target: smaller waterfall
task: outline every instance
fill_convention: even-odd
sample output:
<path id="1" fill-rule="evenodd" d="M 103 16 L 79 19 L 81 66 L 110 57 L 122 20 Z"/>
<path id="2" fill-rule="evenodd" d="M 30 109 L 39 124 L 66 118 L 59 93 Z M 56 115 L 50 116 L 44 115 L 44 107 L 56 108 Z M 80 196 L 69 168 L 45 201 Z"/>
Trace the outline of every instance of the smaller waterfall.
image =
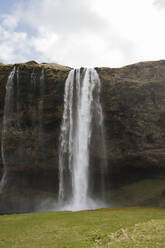
<path id="1" fill-rule="evenodd" d="M 30 118 L 32 127 L 34 127 L 36 122 L 36 118 L 38 111 L 38 107 L 36 101 L 36 95 L 37 95 L 36 93 L 38 88 L 37 85 L 37 73 L 36 68 L 33 68 L 33 69 L 30 76 L 30 88 L 28 96 L 29 108 L 29 110 L 31 110 L 30 114 Z"/>
<path id="2" fill-rule="evenodd" d="M 45 80 L 44 67 L 41 72 L 40 79 L 40 87 L 39 92 L 40 90 L 39 94 L 40 92 L 40 99 L 38 107 L 39 115 L 39 136 L 42 136 L 43 130 L 43 111 L 44 103 L 43 96 L 45 93 Z"/>
<path id="3" fill-rule="evenodd" d="M 7 134 L 10 130 L 10 128 L 12 124 L 13 117 L 14 101 L 14 77 L 16 72 L 16 68 L 15 66 L 9 75 L 6 86 L 6 92 L 4 106 L 3 122 L 2 127 L 2 131 L 1 148 L 1 152 L 3 167 L 3 174 L 2 178 L 0 182 L 0 193 L 2 192 L 7 182 L 7 164 L 5 150 L 5 138 Z"/>
<path id="4" fill-rule="evenodd" d="M 19 66 L 14 66 L 8 77 L 6 85 L 6 92 L 4 102 L 4 110 L 2 126 L 1 150 L 1 154 L 3 167 L 3 172 L 2 177 L 0 181 L 0 192 L 2 192 L 7 182 L 7 177 L 8 171 L 7 166 L 10 162 L 13 156 L 15 159 L 17 164 L 21 164 L 24 160 L 24 156 L 26 156 L 26 151 L 24 146 L 21 142 L 20 136 L 21 137 L 24 131 L 22 128 L 24 107 L 24 100 L 26 96 L 24 96 L 24 86 L 21 82 L 22 78 L 21 73 Z M 29 96 L 27 91 L 27 98 L 31 108 L 33 104 L 34 110 L 31 114 L 31 122 L 35 131 L 33 134 L 34 139 L 37 141 L 36 147 L 37 147 L 38 156 L 44 158 L 44 135 L 43 124 L 44 120 L 43 113 L 44 104 L 45 84 L 45 77 L 44 68 L 42 68 L 39 73 L 34 68 L 31 74 L 30 89 Z M 12 155 L 8 148 L 10 145 L 10 138 L 17 132 L 17 139 L 16 148 Z M 27 112 L 30 110 L 26 108 Z M 38 102 L 35 100 L 38 99 Z M 25 89 L 28 90 L 28 88 Z"/>
<path id="5" fill-rule="evenodd" d="M 95 69 L 84 69 L 82 74 L 79 69 L 70 72 L 66 81 L 65 90 L 63 119 L 61 127 L 59 157 L 59 203 L 67 209 L 76 210 L 94 208 L 98 207 L 96 203 L 89 194 L 89 174 L 90 152 L 91 137 L 93 129 L 93 121 L 94 119 L 98 121 L 98 130 L 101 134 L 101 140 L 99 141 L 102 145 L 103 154 L 105 159 L 105 147 L 103 127 L 103 117 L 102 108 L 100 102 L 100 79 Z M 100 170 L 100 181 L 105 181 L 102 177 L 103 174 Z M 101 170 L 105 170 L 105 167 L 100 169 Z M 101 190 L 104 190 L 103 185 Z"/>
<path id="6" fill-rule="evenodd" d="M 43 159 L 44 157 L 44 116 L 43 118 L 44 110 L 44 102 L 45 86 L 45 77 L 44 68 L 42 68 L 42 69 L 39 80 L 40 85 L 39 86 L 39 95 L 40 99 L 38 103 L 38 122 L 39 120 L 38 129 L 38 142 L 40 149 L 41 155 Z"/>

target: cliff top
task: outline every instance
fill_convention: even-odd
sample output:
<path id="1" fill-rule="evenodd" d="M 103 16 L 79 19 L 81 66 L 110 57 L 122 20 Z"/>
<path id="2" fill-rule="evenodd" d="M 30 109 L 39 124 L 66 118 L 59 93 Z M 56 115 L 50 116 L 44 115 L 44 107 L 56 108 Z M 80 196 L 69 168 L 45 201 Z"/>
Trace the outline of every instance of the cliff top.
<path id="1" fill-rule="evenodd" d="M 147 61 L 135 63 L 133 64 L 127 65 L 120 67 L 105 67 L 100 66 L 96 67 L 97 69 L 102 70 L 108 69 L 112 69 L 116 71 L 121 70 L 128 70 L 132 68 L 132 69 L 136 67 L 139 68 L 144 67 L 161 66 L 165 66 L 165 60 L 161 60 L 157 61 Z M 55 69 L 56 70 L 68 71 L 72 69 L 72 67 L 66 66 L 61 65 L 56 63 L 37 63 L 37 62 L 32 60 L 32 61 L 25 62 L 21 63 L 15 63 L 19 65 L 35 66 L 39 66 L 47 68 Z M 13 64 L 5 64 L 1 62 L 0 61 L 0 66 L 13 66 Z"/>
<path id="2" fill-rule="evenodd" d="M 35 61 L 27 61 L 29 62 L 21 63 L 17 63 L 15 64 L 22 65 L 23 65 L 31 67 L 36 67 L 34 66 L 39 67 L 37 66 L 42 67 L 43 67 L 52 69 L 64 71 L 68 71 L 71 70 L 71 67 L 65 66 L 55 63 L 40 63 L 40 64 Z M 14 65 L 12 64 L 4 64 L 1 62 L 0 61 L 0 66 L 5 66 L 9 67 Z"/>

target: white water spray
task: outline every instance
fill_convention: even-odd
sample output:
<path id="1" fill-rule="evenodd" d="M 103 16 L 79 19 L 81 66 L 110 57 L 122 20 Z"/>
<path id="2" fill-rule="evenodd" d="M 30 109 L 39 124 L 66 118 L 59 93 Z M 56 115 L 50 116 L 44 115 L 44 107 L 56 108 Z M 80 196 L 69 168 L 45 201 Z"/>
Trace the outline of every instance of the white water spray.
<path id="1" fill-rule="evenodd" d="M 2 178 L 0 182 L 0 192 L 1 194 L 7 182 L 7 164 L 5 152 L 5 137 L 11 126 L 12 120 L 13 120 L 13 116 L 14 96 L 14 77 L 16 72 L 16 68 L 15 66 L 9 75 L 6 86 L 6 92 L 4 106 L 3 122 L 2 127 L 2 131 L 1 148 L 1 152 L 3 167 L 3 174 Z"/>
<path id="2" fill-rule="evenodd" d="M 103 119 L 102 108 L 100 102 L 100 79 L 95 69 L 84 69 L 82 74 L 79 69 L 70 72 L 66 81 L 65 90 L 63 119 L 61 127 L 59 157 L 59 202 L 62 206 L 61 208 L 65 209 L 76 210 L 96 208 L 98 207 L 96 202 L 89 196 L 89 171 L 90 149 L 93 116 L 97 114 L 98 124 L 101 135 L 101 142 L 103 145 L 102 149 L 105 153 L 104 137 L 103 132 Z"/>
<path id="3" fill-rule="evenodd" d="M 44 97 L 45 91 L 45 77 L 44 68 L 43 68 L 40 75 L 40 90 L 39 88 L 40 100 L 38 106 L 39 122 L 39 143 L 43 142 L 43 132 L 44 134 L 43 128 L 43 124 L 44 120 L 43 116 L 44 102 L 43 95 Z"/>

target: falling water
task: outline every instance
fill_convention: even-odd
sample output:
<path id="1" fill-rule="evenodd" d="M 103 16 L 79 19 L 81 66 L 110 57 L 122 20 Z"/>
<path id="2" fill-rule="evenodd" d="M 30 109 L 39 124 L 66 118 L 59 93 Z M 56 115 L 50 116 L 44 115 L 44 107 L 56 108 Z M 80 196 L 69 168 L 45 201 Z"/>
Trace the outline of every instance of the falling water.
<path id="1" fill-rule="evenodd" d="M 45 93 L 45 76 L 44 69 L 43 67 L 40 75 L 40 80 L 39 95 L 40 99 L 38 105 L 38 118 L 39 122 L 38 131 L 38 143 L 41 149 L 42 153 L 43 156 L 44 154 L 44 144 L 43 146 L 44 140 L 44 127 L 43 129 L 44 121 L 43 115 L 44 107 L 44 101 L 43 97 Z"/>
<path id="2" fill-rule="evenodd" d="M 105 157 L 105 150 L 103 130 L 103 119 L 102 108 L 100 102 L 100 79 L 95 69 L 84 69 L 82 74 L 79 69 L 70 72 L 66 81 L 65 90 L 63 119 L 61 127 L 59 157 L 59 202 L 64 205 L 64 208 L 73 210 L 88 209 L 97 207 L 96 203 L 89 194 L 89 169 L 90 151 L 90 147 L 94 116 L 97 116 L 98 124 L 101 135 L 101 142 L 103 146 L 102 149 Z"/>
<path id="3" fill-rule="evenodd" d="M 43 96 L 45 92 L 45 80 L 44 67 L 41 72 L 40 79 L 40 97 L 43 97 Z M 39 102 L 39 112 L 43 112 L 43 102 L 44 104 L 43 98 L 41 98 Z"/>
<path id="4" fill-rule="evenodd" d="M 15 66 L 9 75 L 6 86 L 6 91 L 4 107 L 3 122 L 2 127 L 2 131 L 1 148 L 1 152 L 3 167 L 3 174 L 2 178 L 0 182 L 0 193 L 2 192 L 6 184 L 7 180 L 7 164 L 5 152 L 5 137 L 11 126 L 13 118 L 13 114 L 14 98 L 14 77 L 16 72 L 16 68 Z"/>
<path id="5" fill-rule="evenodd" d="M 3 167 L 3 173 L 2 177 L 0 181 L 0 193 L 2 192 L 7 182 L 7 176 L 8 172 L 7 165 L 10 158 L 9 153 L 7 156 L 7 146 L 10 140 L 10 136 L 16 128 L 17 133 L 22 132 L 22 126 L 21 124 L 22 118 L 21 114 L 23 110 L 22 97 L 22 86 L 20 78 L 20 70 L 19 66 L 14 66 L 8 77 L 6 88 L 6 92 L 4 104 L 4 110 L 2 126 L 1 150 L 1 154 Z M 31 106 L 33 103 L 34 95 L 37 90 L 37 95 L 39 96 L 39 100 L 36 106 L 36 111 L 34 111 L 35 117 L 32 112 L 31 116 L 32 122 L 35 122 L 36 115 L 38 118 L 38 123 L 36 131 L 37 138 L 36 139 L 39 146 L 38 150 L 43 157 L 44 151 L 43 153 L 44 145 L 44 140 L 43 121 L 44 123 L 43 113 L 44 103 L 43 96 L 45 92 L 45 82 L 44 67 L 38 75 L 33 68 L 31 75 L 31 94 L 29 94 L 29 102 Z M 15 152 L 17 159 L 17 163 L 21 163 L 24 159 L 24 149 L 23 145 L 18 144 Z"/>

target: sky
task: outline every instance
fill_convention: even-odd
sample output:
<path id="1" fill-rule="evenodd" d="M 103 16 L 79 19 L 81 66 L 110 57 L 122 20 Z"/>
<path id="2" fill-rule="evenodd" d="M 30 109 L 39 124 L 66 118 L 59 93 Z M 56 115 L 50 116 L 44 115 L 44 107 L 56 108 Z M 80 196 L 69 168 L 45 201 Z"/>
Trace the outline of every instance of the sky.
<path id="1" fill-rule="evenodd" d="M 165 59 L 165 0 L 68 0 L 0 0 L 0 62 L 6 63 L 15 63 L 33 60 L 40 62 L 53 62 L 77 68 L 82 66 L 89 67 L 101 66 L 118 67 L 142 61 Z"/>

